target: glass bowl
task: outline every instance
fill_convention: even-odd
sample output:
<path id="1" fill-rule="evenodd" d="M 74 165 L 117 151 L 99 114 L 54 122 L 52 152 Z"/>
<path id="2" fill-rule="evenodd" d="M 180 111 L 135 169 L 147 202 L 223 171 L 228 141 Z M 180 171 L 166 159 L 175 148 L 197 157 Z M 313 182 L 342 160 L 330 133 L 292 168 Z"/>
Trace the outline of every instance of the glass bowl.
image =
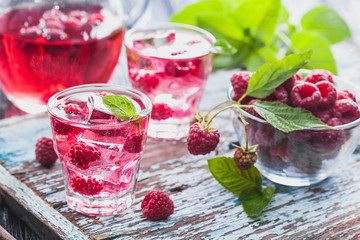
<path id="1" fill-rule="evenodd" d="M 265 121 L 241 110 L 249 123 L 248 128 L 248 139 L 250 145 L 259 144 L 258 151 L 258 159 L 255 165 L 259 170 L 263 176 L 276 183 L 291 186 L 306 186 L 317 183 L 327 178 L 335 170 L 340 166 L 347 163 L 359 142 L 360 134 L 360 118 L 350 123 L 334 127 L 337 130 L 329 130 L 316 128 L 286 133 L 275 128 Z M 235 132 L 241 145 L 245 147 L 245 128 L 238 115 L 238 110 L 233 109 L 232 114 L 232 121 Z M 334 80 L 337 90 L 349 90 L 356 96 L 360 96 L 360 88 L 350 82 L 334 76 Z M 228 98 L 231 99 L 233 95 L 233 89 L 231 86 L 228 91 Z M 301 70 L 301 74 L 307 74 L 311 71 Z"/>

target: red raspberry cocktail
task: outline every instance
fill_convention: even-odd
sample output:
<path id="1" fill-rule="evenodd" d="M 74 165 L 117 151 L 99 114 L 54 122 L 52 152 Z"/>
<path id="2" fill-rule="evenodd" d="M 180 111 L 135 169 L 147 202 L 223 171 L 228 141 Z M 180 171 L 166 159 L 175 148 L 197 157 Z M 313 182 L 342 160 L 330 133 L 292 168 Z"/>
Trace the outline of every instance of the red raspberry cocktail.
<path id="1" fill-rule="evenodd" d="M 87 215 L 106 215 L 118 213 L 131 205 L 133 201 L 139 166 L 147 135 L 147 131 L 151 108 L 151 102 L 145 95 L 138 91 L 125 88 L 119 86 L 104 84 L 90 84 L 70 88 L 60 92 L 51 97 L 48 104 L 48 110 L 50 117 L 54 140 L 54 147 L 61 162 L 67 197 L 68 207 Z M 122 121 L 117 114 L 113 114 L 113 109 L 122 104 L 127 105 L 123 112 L 119 111 Z M 134 110 L 131 114 L 125 114 L 130 107 Z M 110 98 L 111 108 L 104 101 Z"/>
<path id="2" fill-rule="evenodd" d="M 107 1 L 101 2 L 105 6 L 84 4 L 87 1 L 79 1 L 73 0 L 63 4 L 42 3 L 37 6 L 36 1 L 32 4 L 17 6 L 14 0 L 8 9 L 13 9 L 0 14 L 0 77 L 3 91 L 14 104 L 27 113 L 46 111 L 46 103 L 53 94 L 66 88 L 82 84 L 99 83 L 108 83 L 119 57 L 124 31 L 121 9 L 109 9 L 105 7 Z"/>
<path id="3" fill-rule="evenodd" d="M 128 66 L 130 83 L 134 88 L 139 90 L 146 94 L 152 101 L 153 107 L 149 129 L 149 136 L 157 138 L 175 139 L 179 139 L 186 136 L 190 122 L 194 115 L 196 107 L 202 95 L 209 73 L 211 72 L 213 55 L 210 51 L 215 39 L 211 34 L 199 28 L 187 25 L 179 24 L 165 24 L 153 27 L 132 29 L 125 34 L 125 44 L 127 52 Z"/>

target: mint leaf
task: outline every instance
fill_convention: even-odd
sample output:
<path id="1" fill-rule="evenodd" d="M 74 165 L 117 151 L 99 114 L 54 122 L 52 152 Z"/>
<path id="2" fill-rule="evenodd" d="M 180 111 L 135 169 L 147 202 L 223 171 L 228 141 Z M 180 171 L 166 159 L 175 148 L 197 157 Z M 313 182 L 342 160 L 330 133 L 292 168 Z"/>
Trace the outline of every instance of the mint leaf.
<path id="1" fill-rule="evenodd" d="M 231 15 L 223 13 L 215 12 L 205 12 L 201 13 L 198 13 L 196 16 L 197 22 L 199 26 L 206 25 L 220 32 L 226 36 L 236 40 L 240 40 L 242 39 L 244 35 L 243 33 L 243 29 L 236 24 Z"/>
<path id="2" fill-rule="evenodd" d="M 243 29 L 249 28 L 251 36 L 255 37 L 266 43 L 271 42 L 272 38 L 276 26 L 280 8 L 280 0 L 252 0 L 250 1 L 245 1 L 235 10 L 234 17 L 240 27 L 241 25 Z"/>
<path id="3" fill-rule="evenodd" d="M 135 115 L 136 113 L 136 109 L 134 105 L 131 100 L 124 96 L 118 96 L 110 95 L 102 98 L 104 104 L 114 115 L 116 117 L 122 121 L 128 121 L 136 117 Z"/>
<path id="4" fill-rule="evenodd" d="M 276 128 L 284 132 L 289 132 L 297 130 L 302 130 L 312 128 L 320 128 L 333 129 L 324 123 L 319 119 L 313 116 L 310 111 L 300 108 L 294 108 L 282 103 L 276 102 L 258 101 L 253 104 L 254 110 L 258 113 L 269 123 Z"/>
<path id="5" fill-rule="evenodd" d="M 219 39 L 221 40 L 217 40 L 213 45 L 211 49 L 211 52 L 218 54 L 225 55 L 231 55 L 237 52 L 237 49 L 235 48 L 231 45 L 225 40 L 223 39 Z"/>
<path id="6" fill-rule="evenodd" d="M 311 58 L 309 62 L 305 67 L 311 69 L 326 69 L 330 71 L 336 75 L 337 73 L 336 64 L 330 48 L 330 42 L 324 37 L 313 32 L 304 32 L 300 33 L 296 33 L 291 36 L 292 46 L 301 51 L 309 49 L 313 49 L 313 53 Z"/>
<path id="7" fill-rule="evenodd" d="M 248 216 L 256 216 L 260 215 L 263 210 L 270 202 L 273 196 L 275 189 L 274 187 L 268 187 L 263 190 L 262 194 L 248 200 L 243 200 L 242 205 L 245 212 Z"/>
<path id="8" fill-rule="evenodd" d="M 257 98 L 264 98 L 273 93 L 276 88 L 293 75 L 301 68 L 307 63 L 313 51 L 307 51 L 302 53 L 289 55 L 278 61 L 271 63 L 265 64 L 259 68 L 256 72 L 250 79 L 247 90 L 245 95 L 251 96 Z"/>
<path id="9" fill-rule="evenodd" d="M 334 10 L 329 8 L 326 6 L 320 6 L 311 10 L 304 15 L 301 20 L 301 25 L 304 30 L 310 30 L 315 31 L 320 34 L 327 38 L 331 43 L 336 43 L 351 37 L 351 33 L 349 28 L 346 23 Z"/>
<path id="10" fill-rule="evenodd" d="M 227 190 L 231 192 L 236 195 L 245 195 L 241 193 L 244 191 L 253 193 L 256 192 L 261 193 L 262 187 L 262 182 L 260 172 L 254 167 L 253 167 L 246 171 L 240 171 L 236 166 L 234 162 L 233 158 L 225 157 L 217 157 L 208 160 L 208 166 L 210 171 L 216 180 Z"/>

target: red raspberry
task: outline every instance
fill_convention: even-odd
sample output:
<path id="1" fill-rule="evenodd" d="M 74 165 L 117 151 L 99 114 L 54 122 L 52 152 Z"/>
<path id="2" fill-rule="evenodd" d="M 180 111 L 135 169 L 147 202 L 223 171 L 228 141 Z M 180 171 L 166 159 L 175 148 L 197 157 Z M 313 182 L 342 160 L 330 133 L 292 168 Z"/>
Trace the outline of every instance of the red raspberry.
<path id="1" fill-rule="evenodd" d="M 151 115 L 151 119 L 156 120 L 164 120 L 169 118 L 173 116 L 174 111 L 168 105 L 164 103 L 160 103 L 156 104 L 153 104 L 152 112 Z"/>
<path id="2" fill-rule="evenodd" d="M 302 78 L 300 74 L 297 73 L 291 77 L 282 84 L 280 86 L 284 87 L 288 93 L 290 93 L 292 89 L 298 82 L 302 80 Z"/>
<path id="3" fill-rule="evenodd" d="M 154 221 L 163 219 L 168 217 L 172 214 L 174 213 L 174 205 L 173 201 L 169 198 L 169 196 L 163 192 L 158 190 L 152 190 L 145 196 L 141 204 L 142 212 L 145 217 L 150 220 L 154 220 Z"/>
<path id="4" fill-rule="evenodd" d="M 354 101 L 355 102 L 356 102 L 356 98 L 355 95 L 347 90 L 344 90 L 337 93 L 337 100 L 346 99 L 350 99 Z"/>
<path id="5" fill-rule="evenodd" d="M 35 157 L 36 161 L 40 163 L 42 166 L 46 167 L 50 167 L 55 163 L 57 159 L 57 155 L 54 149 L 53 144 L 53 140 L 47 137 L 42 137 L 37 140 L 37 141 L 35 145 Z"/>
<path id="6" fill-rule="evenodd" d="M 316 86 L 319 90 L 321 94 L 320 102 L 319 103 L 319 107 L 325 109 L 329 108 L 333 106 L 337 98 L 337 93 L 336 89 L 334 85 L 327 81 L 320 81 L 322 82 L 318 82 L 315 84 Z"/>
<path id="7" fill-rule="evenodd" d="M 151 92 L 158 86 L 159 82 L 159 78 L 154 74 L 152 74 L 148 72 L 140 70 L 138 73 L 133 76 L 132 75 L 130 80 L 133 87 L 145 93 L 147 93 Z"/>
<path id="8" fill-rule="evenodd" d="M 245 108 L 244 110 L 253 116 L 258 117 L 256 118 L 264 119 L 253 109 L 255 108 L 250 107 L 252 108 Z M 248 104 L 248 105 L 252 105 L 256 102 L 261 100 L 259 99 L 255 99 L 251 100 Z"/>
<path id="9" fill-rule="evenodd" d="M 349 123 L 356 120 L 360 117 L 360 113 L 358 105 L 353 101 L 350 99 L 343 99 L 335 101 L 335 105 L 333 110 L 334 112 L 334 116 L 341 120 L 343 124 Z"/>
<path id="10" fill-rule="evenodd" d="M 202 60 L 200 59 L 195 59 L 189 62 L 189 66 L 191 74 L 198 77 L 202 79 L 206 79 L 209 72 L 208 70 L 207 72 L 205 68 L 204 70 L 204 64 Z"/>
<path id="11" fill-rule="evenodd" d="M 339 149 L 345 142 L 346 141 L 345 134 L 343 130 L 324 130 L 320 131 L 314 131 L 312 134 L 312 140 L 315 147 L 318 147 L 325 150 L 331 150 L 331 151 Z"/>
<path id="12" fill-rule="evenodd" d="M 337 126 L 342 125 L 342 122 L 340 121 L 341 120 L 335 117 L 334 117 L 332 118 L 326 122 L 328 124 L 326 125 L 333 126 Z"/>
<path id="13" fill-rule="evenodd" d="M 68 154 L 68 156 L 71 162 L 78 167 L 85 170 L 89 168 L 90 161 L 91 162 L 96 161 L 100 159 L 101 153 L 95 147 L 81 143 L 79 144 L 73 144 L 70 148 Z"/>
<path id="14" fill-rule="evenodd" d="M 298 131 L 293 131 L 288 133 L 289 138 L 293 139 L 293 140 L 301 142 L 305 142 L 309 140 L 311 137 L 311 131 L 305 130 L 296 130 Z"/>
<path id="15" fill-rule="evenodd" d="M 325 109 L 327 110 L 322 110 L 313 112 L 313 115 L 321 120 L 322 122 L 327 123 L 329 119 L 330 120 L 333 116 L 333 109 Z"/>
<path id="16" fill-rule="evenodd" d="M 291 144 L 289 143 L 287 139 L 285 139 L 285 140 L 278 144 L 274 146 L 269 150 L 269 154 L 270 154 L 272 160 L 276 161 L 281 160 L 285 162 L 290 162 L 293 158 L 293 153 L 291 149 Z"/>
<path id="17" fill-rule="evenodd" d="M 273 143 L 273 139 L 275 131 L 275 129 L 270 125 L 263 124 L 256 132 L 255 135 L 255 142 L 261 146 L 269 146 Z"/>
<path id="18" fill-rule="evenodd" d="M 165 44 L 166 43 L 168 45 L 172 45 L 175 40 L 175 34 L 176 33 L 173 32 L 169 33 L 169 34 L 166 38 Z"/>
<path id="19" fill-rule="evenodd" d="M 55 133 L 63 135 L 66 135 L 70 133 L 74 133 L 76 134 L 80 131 L 79 128 L 65 124 L 59 121 L 55 120 L 53 120 L 52 123 L 52 127 Z"/>
<path id="20" fill-rule="evenodd" d="M 293 106 L 296 107 L 300 107 L 311 111 L 312 110 L 316 110 L 318 106 L 321 96 L 321 94 L 318 88 L 314 84 L 307 82 L 303 82 L 294 86 L 291 93 L 291 101 Z"/>
<path id="21" fill-rule="evenodd" d="M 220 134 L 219 136 L 218 130 L 207 128 L 209 129 L 204 129 L 202 125 L 199 123 L 194 123 L 190 128 L 188 137 L 187 138 L 187 147 L 190 153 L 194 155 L 200 155 L 200 154 L 204 155 L 209 153 L 215 149 L 218 144 L 220 139 Z"/>
<path id="22" fill-rule="evenodd" d="M 288 104 L 288 95 L 289 95 L 287 91 L 283 86 L 280 86 L 276 88 L 274 92 L 274 95 L 276 99 L 276 101 L 284 104 Z"/>
<path id="23" fill-rule="evenodd" d="M 127 137 L 123 147 L 125 151 L 129 152 L 130 153 L 137 153 L 141 152 L 142 148 L 143 133 L 142 135 L 140 135 L 137 133 L 132 133 Z"/>
<path id="24" fill-rule="evenodd" d="M 190 72 L 191 70 L 189 66 L 187 61 L 169 61 L 165 66 L 164 73 L 165 71 L 165 74 L 176 77 L 180 77 L 184 76 Z"/>
<path id="25" fill-rule="evenodd" d="M 95 195 L 99 193 L 103 188 L 103 182 L 102 180 L 98 180 L 95 178 L 88 176 L 87 178 L 81 175 L 74 175 L 71 180 L 71 186 L 73 190 L 74 191 L 84 195 Z"/>
<path id="26" fill-rule="evenodd" d="M 252 73 L 247 71 L 241 71 L 232 75 L 232 76 L 230 80 L 233 87 L 234 93 L 233 99 L 234 101 L 238 101 L 246 91 L 248 86 L 249 81 L 252 75 Z"/>
<path id="27" fill-rule="evenodd" d="M 323 81 L 327 81 L 333 84 L 334 84 L 334 82 L 333 78 L 332 73 L 326 70 L 322 70 L 318 69 L 317 70 L 313 70 L 305 79 L 304 81 L 307 82 L 315 84 L 318 82 Z"/>
<path id="28" fill-rule="evenodd" d="M 66 114 L 74 114 L 76 115 L 81 113 L 81 109 L 79 105 L 75 104 L 65 104 L 67 105 L 63 107 L 64 110 Z"/>

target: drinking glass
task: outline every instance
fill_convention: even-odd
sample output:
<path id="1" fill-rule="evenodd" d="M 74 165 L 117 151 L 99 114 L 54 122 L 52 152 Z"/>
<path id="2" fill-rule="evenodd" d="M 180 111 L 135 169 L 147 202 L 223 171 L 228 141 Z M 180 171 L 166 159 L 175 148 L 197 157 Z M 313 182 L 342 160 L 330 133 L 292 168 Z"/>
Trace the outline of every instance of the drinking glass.
<path id="1" fill-rule="evenodd" d="M 118 61 L 123 39 L 124 29 L 124 16 L 120 0 L 17 0 L 13 1 L 0 1 L 0 77 L 2 90 L 10 101 L 23 111 L 30 113 L 46 111 L 46 104 L 49 98 L 55 93 L 66 88 L 82 84 L 99 83 L 109 83 L 113 71 Z"/>
<path id="2" fill-rule="evenodd" d="M 129 77 L 131 85 L 136 89 L 146 94 L 152 101 L 153 107 L 149 129 L 149 136 L 156 138 L 171 139 L 179 139 L 186 137 L 189 127 L 190 122 L 193 117 L 198 103 L 202 96 L 208 76 L 212 69 L 212 65 L 213 55 L 210 50 L 216 39 L 208 32 L 204 30 L 190 25 L 170 23 L 165 23 L 150 27 L 134 28 L 126 33 L 124 41 L 127 53 Z"/>
<path id="3" fill-rule="evenodd" d="M 133 201 L 139 167 L 147 136 L 147 131 L 151 108 L 151 103 L 148 97 L 139 91 L 111 84 L 88 84 L 69 88 L 58 93 L 51 97 L 47 106 L 51 122 L 55 150 L 61 162 L 67 198 L 68 207 L 79 212 L 89 215 L 109 215 L 116 214 L 129 207 Z M 147 110 L 148 114 L 144 114 L 132 120 L 122 121 L 116 118 L 103 104 L 102 98 L 109 95 L 118 95 L 127 97 L 135 106 L 137 113 L 143 110 Z"/>

